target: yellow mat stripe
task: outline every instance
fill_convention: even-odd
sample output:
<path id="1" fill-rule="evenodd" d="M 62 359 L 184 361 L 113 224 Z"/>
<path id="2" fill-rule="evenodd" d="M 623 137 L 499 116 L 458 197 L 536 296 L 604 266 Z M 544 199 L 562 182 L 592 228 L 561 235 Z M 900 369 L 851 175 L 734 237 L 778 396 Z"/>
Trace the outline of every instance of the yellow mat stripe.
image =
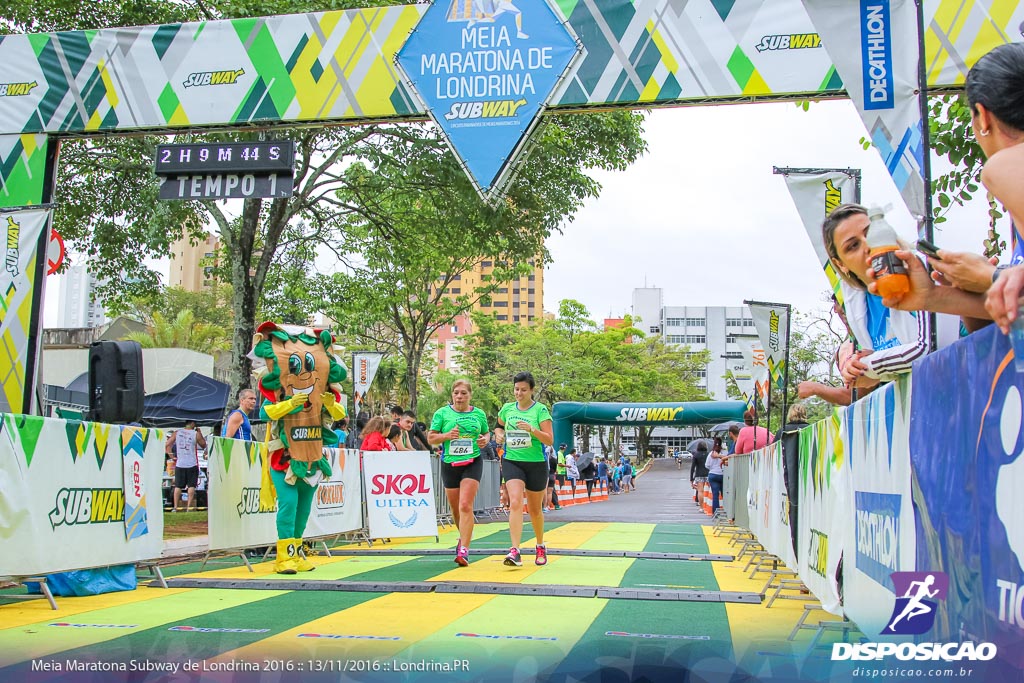
<path id="1" fill-rule="evenodd" d="M 65 621 L 74 616 L 109 608 L 147 601 L 152 599 L 189 591 L 194 589 L 163 589 L 140 586 L 137 590 L 79 597 L 55 597 L 59 610 L 51 610 L 48 602 L 41 595 L 38 600 L 18 602 L 0 606 L 0 634 L 6 639 L 6 630 L 43 622 Z"/>

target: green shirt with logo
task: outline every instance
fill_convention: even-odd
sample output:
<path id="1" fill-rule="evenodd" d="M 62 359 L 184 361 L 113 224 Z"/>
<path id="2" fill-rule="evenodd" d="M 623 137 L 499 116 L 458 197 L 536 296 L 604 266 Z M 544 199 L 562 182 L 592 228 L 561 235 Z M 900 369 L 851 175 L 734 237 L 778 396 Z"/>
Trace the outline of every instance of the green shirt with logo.
<path id="1" fill-rule="evenodd" d="M 463 412 L 456 411 L 450 404 L 435 411 L 430 426 L 430 430 L 440 433 L 450 432 L 458 424 L 460 432 L 459 438 L 443 443 L 443 462 L 450 463 L 468 461 L 480 456 L 480 449 L 476 442 L 478 437 L 489 431 L 486 415 L 483 410 L 471 406 L 469 411 Z"/>
<path id="2" fill-rule="evenodd" d="M 528 409 L 524 410 L 519 409 L 517 401 L 504 404 L 500 410 L 498 416 L 499 423 L 504 425 L 505 433 L 506 459 L 514 461 L 539 462 L 546 462 L 542 443 L 528 431 L 518 429 L 518 422 L 524 421 L 530 424 L 533 430 L 539 430 L 542 423 L 552 419 L 548 408 L 544 405 L 535 401 Z"/>

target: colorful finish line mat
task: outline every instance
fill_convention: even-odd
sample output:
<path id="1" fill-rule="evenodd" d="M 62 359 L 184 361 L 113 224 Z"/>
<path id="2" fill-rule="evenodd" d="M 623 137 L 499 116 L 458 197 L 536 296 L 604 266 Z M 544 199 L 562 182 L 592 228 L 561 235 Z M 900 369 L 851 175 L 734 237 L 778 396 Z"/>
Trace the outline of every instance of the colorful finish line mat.
<path id="1" fill-rule="evenodd" d="M 0 604 L 0 680 L 33 683 L 44 681 L 379 681 L 684 680 L 728 680 L 735 673 L 766 681 L 851 680 L 851 662 L 829 662 L 831 635 L 825 634 L 822 649 L 810 650 L 810 630 L 791 641 L 786 639 L 804 610 L 802 601 L 777 601 L 770 611 L 763 604 L 508 595 L 280 590 L 152 588 L 146 585 L 132 592 L 57 599 L 60 610 L 52 612 L 44 599 Z M 721 562 L 641 558 L 550 555 L 548 566 L 535 567 L 532 554 L 524 554 L 522 568 L 505 567 L 502 554 L 473 556 L 471 566 L 458 569 L 447 555 L 312 557 L 317 569 L 301 577 L 320 581 L 509 583 L 681 590 L 761 592 L 767 576 L 749 579 L 743 561 Z M 570 523 L 548 525 L 545 541 L 552 548 L 734 555 L 737 550 L 708 528 L 691 525 Z M 255 575 L 242 566 L 198 569 L 198 563 L 167 568 L 166 576 L 266 581 L 274 576 L 269 562 L 254 565 Z M 501 548 L 509 545 L 507 524 L 477 525 L 472 548 Z M 433 539 L 397 540 L 384 547 L 404 549 L 454 547 L 455 534 L 444 532 L 438 545 Z M 534 546 L 527 523 L 522 547 Z M 814 621 L 829 617 L 816 611 Z"/>

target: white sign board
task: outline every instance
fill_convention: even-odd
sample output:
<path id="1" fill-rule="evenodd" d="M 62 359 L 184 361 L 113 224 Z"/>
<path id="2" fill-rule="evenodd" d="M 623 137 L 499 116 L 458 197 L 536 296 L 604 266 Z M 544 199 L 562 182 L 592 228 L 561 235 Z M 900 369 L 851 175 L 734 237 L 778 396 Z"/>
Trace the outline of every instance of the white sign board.
<path id="1" fill-rule="evenodd" d="M 434 483 L 431 472 L 430 453 L 423 451 L 407 452 L 363 452 L 363 467 L 367 505 L 367 520 L 370 537 L 376 538 L 437 536 L 436 508 L 434 500 Z"/>

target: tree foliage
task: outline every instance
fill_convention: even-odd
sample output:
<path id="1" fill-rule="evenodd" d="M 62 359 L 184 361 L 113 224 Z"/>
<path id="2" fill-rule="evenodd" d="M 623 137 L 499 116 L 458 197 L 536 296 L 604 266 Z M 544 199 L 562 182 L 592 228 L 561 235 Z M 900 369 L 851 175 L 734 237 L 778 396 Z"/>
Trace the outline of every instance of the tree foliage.
<path id="1" fill-rule="evenodd" d="M 147 322 L 149 329 L 146 333 L 134 332 L 126 336 L 128 340 L 135 341 L 145 348 L 182 348 L 212 355 L 230 348 L 230 339 L 226 330 L 211 324 L 198 321 L 191 310 L 183 309 L 173 318 L 167 318 L 157 310 Z"/>

